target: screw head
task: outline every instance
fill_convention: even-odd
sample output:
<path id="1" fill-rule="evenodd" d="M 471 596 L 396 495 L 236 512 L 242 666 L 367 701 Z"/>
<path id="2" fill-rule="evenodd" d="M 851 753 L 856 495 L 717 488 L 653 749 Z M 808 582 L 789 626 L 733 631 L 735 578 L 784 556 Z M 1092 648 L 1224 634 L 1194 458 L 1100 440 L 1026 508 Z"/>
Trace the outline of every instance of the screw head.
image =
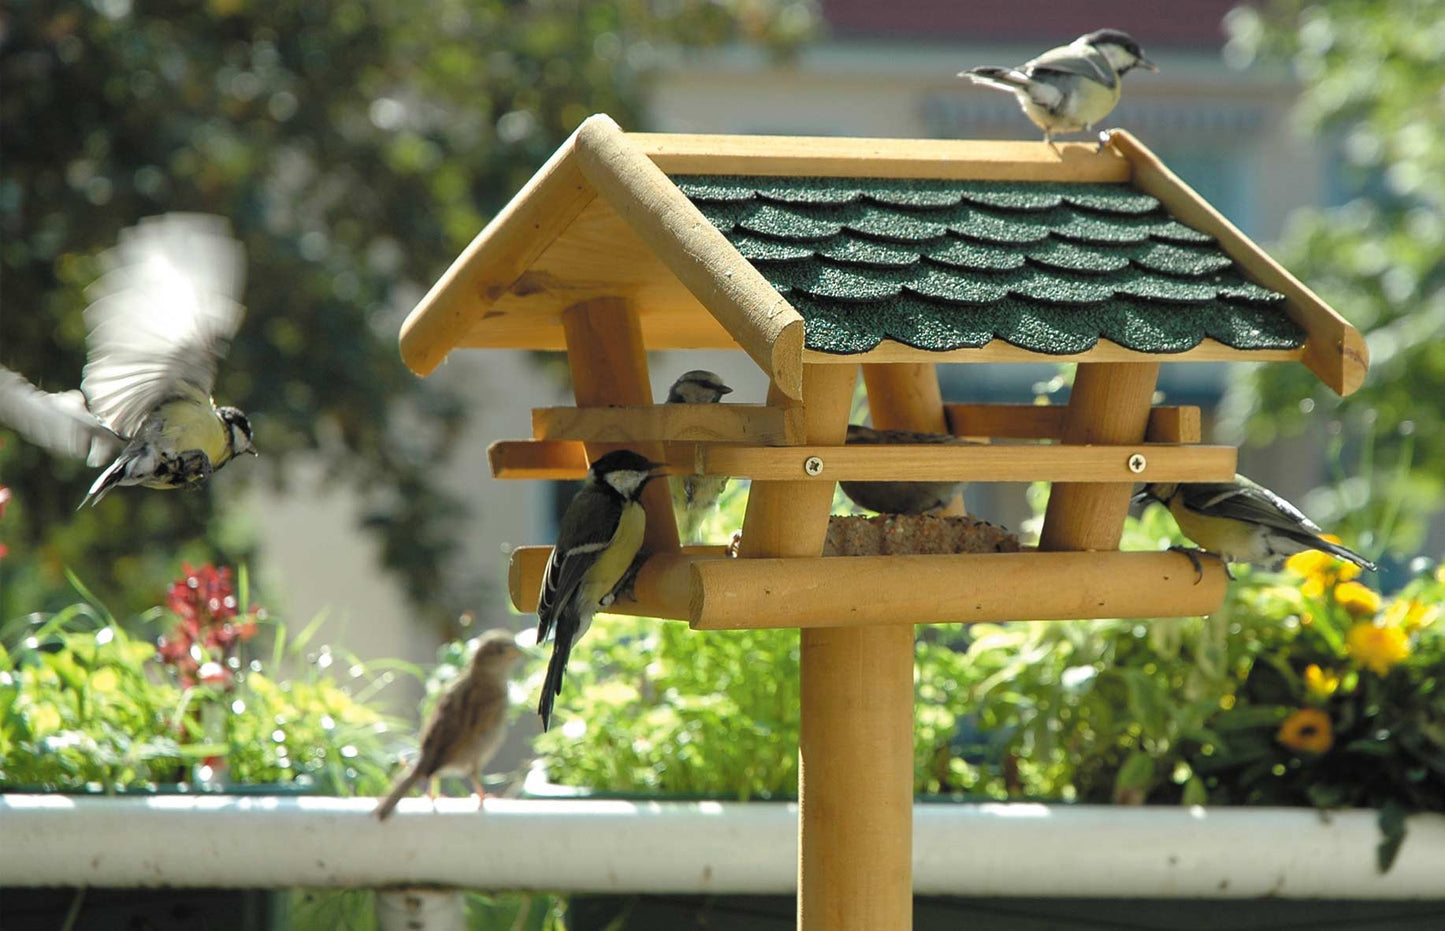
<path id="1" fill-rule="evenodd" d="M 1140 474 L 1146 469 L 1147 465 L 1146 457 L 1140 453 L 1135 453 L 1128 458 L 1127 462 L 1127 466 L 1130 471 L 1135 474 Z"/>
<path id="2" fill-rule="evenodd" d="M 824 468 L 823 460 L 819 457 L 815 456 L 810 456 L 803 462 L 803 468 L 806 474 L 810 476 L 816 476 L 822 473 Z"/>

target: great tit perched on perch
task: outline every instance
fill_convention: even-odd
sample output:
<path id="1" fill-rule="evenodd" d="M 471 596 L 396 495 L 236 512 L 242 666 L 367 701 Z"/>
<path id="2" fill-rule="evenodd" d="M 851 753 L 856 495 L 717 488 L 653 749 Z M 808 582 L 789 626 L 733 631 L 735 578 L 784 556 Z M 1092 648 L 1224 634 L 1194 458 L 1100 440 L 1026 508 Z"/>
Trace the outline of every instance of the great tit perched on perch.
<path id="1" fill-rule="evenodd" d="M 576 641 L 585 634 L 596 612 L 610 604 L 642 546 L 647 518 L 638 496 L 662 466 L 632 451 L 623 449 L 610 452 L 593 462 L 582 486 L 563 513 L 558 538 L 545 568 L 539 597 L 537 639 L 539 645 L 555 629 L 555 639 L 538 708 L 545 731 L 549 726 L 555 697 L 560 693 L 566 663 Z"/>
<path id="2" fill-rule="evenodd" d="M 1134 503 L 1141 504 L 1153 500 L 1165 504 L 1181 530 L 1205 552 L 1218 556 L 1227 563 L 1238 562 L 1276 564 L 1286 557 L 1307 550 L 1319 550 L 1373 572 L 1377 565 L 1351 550 L 1323 538 L 1321 529 L 1290 503 L 1264 487 L 1238 475 L 1233 483 L 1150 483 L 1134 496 Z M 1194 550 L 1183 551 L 1194 565 L 1197 578 L 1202 578 L 1202 568 Z"/>
<path id="3" fill-rule="evenodd" d="M 683 536 L 689 540 L 694 535 L 697 525 L 715 505 L 727 483 L 727 477 L 687 475 L 669 477 L 669 486 L 675 510 L 681 518 Z M 666 397 L 667 404 L 716 404 L 733 390 L 714 373 L 704 370 L 693 370 L 685 373 L 673 383 Z"/>
<path id="4" fill-rule="evenodd" d="M 243 252 L 222 218 L 195 214 L 172 214 L 148 219 L 122 232 L 119 244 L 102 257 L 107 270 L 88 292 L 93 301 L 86 310 L 88 356 L 79 390 L 57 393 L 43 392 L 15 373 L 0 367 L 0 422 L 55 453 L 85 459 L 92 467 L 110 463 L 94 482 L 81 505 L 98 503 L 114 486 L 137 485 L 163 489 L 198 486 L 239 453 L 256 453 L 251 425 L 246 415 L 234 407 L 216 406 L 210 396 L 218 364 L 242 319 Z"/>
<path id="5" fill-rule="evenodd" d="M 884 514 L 923 514 L 940 510 L 948 506 L 964 483 L 955 482 L 849 481 L 839 483 L 845 495 L 858 506 Z M 929 444 L 965 445 L 969 442 L 947 434 L 899 430 L 882 430 L 851 423 L 847 428 L 846 445 L 924 445 Z"/>
<path id="6" fill-rule="evenodd" d="M 510 669 L 524 655 L 509 632 L 492 629 L 481 636 L 467 669 L 443 694 L 423 729 L 418 758 L 409 771 L 396 782 L 389 794 L 374 811 L 378 819 L 385 820 L 399 801 L 418 782 L 424 779 L 433 780 L 443 775 L 469 776 L 479 797 L 485 799 L 485 791 L 480 780 L 481 771 L 499 749 L 507 732 L 507 680 Z"/>
<path id="7" fill-rule="evenodd" d="M 1015 68 L 988 66 L 974 68 L 958 74 L 974 83 L 1014 93 L 1026 116 L 1044 132 L 1044 141 L 1053 147 L 1053 134 L 1089 130 L 1112 111 L 1119 101 L 1123 76 L 1136 67 L 1158 72 L 1157 66 L 1146 58 L 1138 42 L 1125 32 L 1115 29 L 1101 29 L 1080 37 L 1068 45 L 1054 48 Z"/>

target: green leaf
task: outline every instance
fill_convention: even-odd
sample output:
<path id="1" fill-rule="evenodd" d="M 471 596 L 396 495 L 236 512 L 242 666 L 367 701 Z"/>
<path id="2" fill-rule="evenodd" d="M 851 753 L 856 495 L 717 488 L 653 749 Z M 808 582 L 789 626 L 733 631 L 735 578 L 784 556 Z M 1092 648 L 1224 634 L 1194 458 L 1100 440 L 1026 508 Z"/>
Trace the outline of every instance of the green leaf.
<path id="1" fill-rule="evenodd" d="M 1388 872 L 1397 857 L 1406 835 L 1406 818 L 1408 813 L 1403 805 L 1394 800 L 1389 800 L 1380 810 L 1377 822 L 1383 837 L 1376 850 L 1377 856 L 1376 860 L 1378 873 Z"/>

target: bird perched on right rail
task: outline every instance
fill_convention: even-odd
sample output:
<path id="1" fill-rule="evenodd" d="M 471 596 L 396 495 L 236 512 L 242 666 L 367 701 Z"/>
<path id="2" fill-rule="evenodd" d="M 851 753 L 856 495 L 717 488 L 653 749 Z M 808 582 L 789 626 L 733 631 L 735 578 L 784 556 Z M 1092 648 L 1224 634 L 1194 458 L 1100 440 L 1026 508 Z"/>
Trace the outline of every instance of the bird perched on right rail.
<path id="1" fill-rule="evenodd" d="M 982 66 L 958 74 L 974 83 L 1013 93 L 1026 116 L 1044 132 L 1044 141 L 1053 147 L 1053 134 L 1089 130 L 1112 111 L 1120 99 L 1123 76 L 1136 67 L 1158 72 L 1157 66 L 1146 58 L 1138 42 L 1125 32 L 1115 29 L 1101 29 L 1080 37 L 1068 45 L 1054 48 L 1017 67 Z"/>
<path id="2" fill-rule="evenodd" d="M 839 484 L 845 495 L 858 506 L 884 514 L 922 514 L 939 511 L 947 507 L 964 484 L 960 482 L 844 481 Z M 847 428 L 846 445 L 972 445 L 969 441 L 945 434 L 899 430 L 884 430 L 851 423 Z"/>
<path id="3" fill-rule="evenodd" d="M 544 570 L 538 605 L 537 643 L 541 644 L 555 629 L 555 639 L 538 707 L 545 731 L 549 727 L 555 698 L 560 694 L 564 671 L 573 646 L 586 632 L 596 612 L 611 604 L 642 546 L 647 518 L 638 496 L 662 466 L 629 449 L 613 450 L 593 462 L 581 488 L 563 513 L 557 541 Z"/>
<path id="4" fill-rule="evenodd" d="M 88 354 L 80 390 L 49 394 L 8 369 L 0 368 L 0 422 L 54 453 L 86 459 L 91 466 L 109 465 L 95 480 L 81 505 L 98 503 L 116 486 L 137 485 L 161 489 L 198 486 L 239 453 L 256 453 L 249 418 L 235 407 L 216 406 L 210 397 L 218 363 L 242 320 L 243 251 L 223 218 L 193 214 L 172 214 L 148 219 L 122 233 L 119 244 L 103 257 L 109 269 L 90 290 L 93 301 L 86 311 Z"/>
<path id="5" fill-rule="evenodd" d="M 1150 483 L 1132 498 L 1135 504 L 1158 501 L 1167 507 L 1181 530 L 1205 552 L 1225 560 L 1227 574 L 1229 562 L 1278 563 L 1286 557 L 1307 550 L 1318 550 L 1374 572 L 1376 565 L 1358 553 L 1323 538 L 1322 530 L 1293 505 L 1265 487 L 1237 475 L 1235 482 L 1207 483 Z M 1181 549 L 1194 565 L 1197 581 L 1202 578 L 1202 568 L 1195 550 Z"/>

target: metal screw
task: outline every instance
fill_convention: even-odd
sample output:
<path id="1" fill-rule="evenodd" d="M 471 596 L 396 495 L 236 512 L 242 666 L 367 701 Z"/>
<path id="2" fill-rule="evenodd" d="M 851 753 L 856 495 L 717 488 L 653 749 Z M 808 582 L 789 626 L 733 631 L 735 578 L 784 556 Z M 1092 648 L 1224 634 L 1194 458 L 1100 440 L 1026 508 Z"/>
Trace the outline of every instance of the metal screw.
<path id="1" fill-rule="evenodd" d="M 1127 465 L 1130 471 L 1135 474 L 1140 474 L 1147 468 L 1147 461 L 1144 455 L 1139 453 L 1135 453 L 1128 458 Z"/>
<path id="2" fill-rule="evenodd" d="M 822 473 L 824 466 L 823 460 L 819 457 L 815 456 L 810 456 L 804 462 L 803 466 L 804 472 L 810 476 L 816 476 Z"/>

